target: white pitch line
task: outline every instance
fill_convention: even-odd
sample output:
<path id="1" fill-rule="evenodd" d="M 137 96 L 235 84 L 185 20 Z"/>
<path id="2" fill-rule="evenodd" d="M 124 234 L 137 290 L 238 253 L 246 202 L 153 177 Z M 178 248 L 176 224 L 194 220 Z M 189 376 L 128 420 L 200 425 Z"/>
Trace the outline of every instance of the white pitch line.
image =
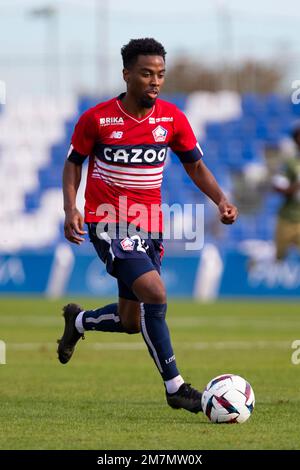
<path id="1" fill-rule="evenodd" d="M 174 343 L 174 349 L 177 350 L 181 349 L 186 350 L 237 350 L 244 349 L 242 350 L 263 349 L 277 349 L 290 350 L 291 346 L 291 342 L 281 341 L 224 341 L 222 342 L 203 342 L 181 343 Z M 108 343 L 85 343 L 85 349 L 96 350 L 105 350 L 114 351 L 123 350 L 127 351 L 136 350 L 142 350 L 146 349 L 146 345 L 142 342 L 110 342 Z M 6 343 L 7 351 L 11 350 L 18 351 L 29 351 L 52 350 L 56 348 L 56 343 Z"/>
<path id="2" fill-rule="evenodd" d="M 283 320 L 279 318 L 258 318 L 254 319 L 247 317 L 248 318 L 241 317 L 227 316 L 220 318 L 215 318 L 216 324 L 214 328 L 230 329 L 244 327 L 256 329 L 267 329 L 268 331 L 277 330 L 292 330 L 300 328 L 300 318 L 296 317 L 292 319 L 286 318 Z M 63 327 L 63 318 L 60 316 L 36 316 L 30 315 L 28 316 L 14 315 L 0 317 L 0 326 L 11 326 L 20 325 L 36 327 L 40 326 L 43 327 L 52 326 Z M 167 317 L 167 321 L 170 327 L 199 327 L 199 328 L 212 325 L 212 316 L 184 316 L 180 318 L 172 318 L 172 316 Z"/>

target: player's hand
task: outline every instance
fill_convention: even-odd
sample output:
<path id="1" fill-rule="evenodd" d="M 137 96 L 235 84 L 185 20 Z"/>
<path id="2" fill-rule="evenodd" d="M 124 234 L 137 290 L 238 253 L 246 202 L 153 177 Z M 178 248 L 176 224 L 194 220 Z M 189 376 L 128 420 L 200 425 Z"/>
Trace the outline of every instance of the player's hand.
<path id="1" fill-rule="evenodd" d="M 80 245 L 83 241 L 84 243 L 84 239 L 81 235 L 88 233 L 83 230 L 84 225 L 84 221 L 83 217 L 77 208 L 70 210 L 65 211 L 65 217 L 64 230 L 65 238 L 71 242 Z"/>
<path id="2" fill-rule="evenodd" d="M 238 214 L 238 212 L 237 207 L 225 200 L 226 201 L 221 201 L 221 202 L 218 207 L 220 215 L 220 219 L 223 224 L 230 224 L 234 223 L 237 218 Z"/>

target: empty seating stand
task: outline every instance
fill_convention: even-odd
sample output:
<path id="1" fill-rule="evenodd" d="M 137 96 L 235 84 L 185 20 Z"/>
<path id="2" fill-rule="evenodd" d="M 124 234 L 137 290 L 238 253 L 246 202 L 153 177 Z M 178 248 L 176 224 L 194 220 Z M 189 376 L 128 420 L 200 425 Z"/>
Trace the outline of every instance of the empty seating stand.
<path id="1" fill-rule="evenodd" d="M 1 166 L 0 183 L 0 219 L 3 232 L 0 242 L 0 252 L 11 252 L 29 248 L 53 248 L 63 237 L 61 228 L 63 221 L 61 181 L 62 171 L 74 126 L 80 114 L 104 98 L 91 97 L 69 98 L 58 101 L 45 97 L 35 98 L 25 98 L 1 107 L 0 114 L 0 162 Z M 292 123 L 300 117 L 300 106 L 293 105 L 288 98 L 275 94 L 264 96 L 249 94 L 240 97 L 229 92 L 218 96 L 207 93 L 187 95 L 161 96 L 173 102 L 181 109 L 186 111 L 204 152 L 204 161 L 214 174 L 225 192 L 233 198 L 237 190 L 236 179 L 251 165 L 258 171 L 264 171 L 265 164 L 264 149 L 266 145 L 276 146 L 290 134 Z M 166 164 L 162 189 L 163 199 L 167 204 L 205 203 L 206 241 L 212 241 L 228 248 L 248 239 L 272 240 L 276 213 L 281 202 L 280 197 L 270 191 L 266 193 L 261 204 L 251 211 L 241 212 L 239 220 L 234 226 L 216 228 L 217 212 L 213 204 L 209 203 L 189 179 L 175 154 L 170 151 Z M 81 189 L 79 206 L 83 206 L 83 197 Z"/>

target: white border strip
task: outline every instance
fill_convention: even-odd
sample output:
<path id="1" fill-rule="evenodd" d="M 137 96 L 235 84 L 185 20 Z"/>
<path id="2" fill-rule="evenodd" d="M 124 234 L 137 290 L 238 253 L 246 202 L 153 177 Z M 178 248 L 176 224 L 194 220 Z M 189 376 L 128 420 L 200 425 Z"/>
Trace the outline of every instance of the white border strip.
<path id="1" fill-rule="evenodd" d="M 265 350 L 270 350 L 274 349 L 291 351 L 291 343 L 288 341 L 228 341 L 224 342 L 194 342 L 174 343 L 174 350 L 252 350 L 256 349 Z M 128 351 L 145 350 L 145 342 L 138 341 L 140 342 L 101 342 L 84 343 L 84 348 L 89 350 Z M 57 343 L 43 343 L 39 342 L 17 343 L 6 343 L 6 349 L 12 351 L 34 351 L 43 352 L 46 350 L 53 350 L 57 347 Z"/>

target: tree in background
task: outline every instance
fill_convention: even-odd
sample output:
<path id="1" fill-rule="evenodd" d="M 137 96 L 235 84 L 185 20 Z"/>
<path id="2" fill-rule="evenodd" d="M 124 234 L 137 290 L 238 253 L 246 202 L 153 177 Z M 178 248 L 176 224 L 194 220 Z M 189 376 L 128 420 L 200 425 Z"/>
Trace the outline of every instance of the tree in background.
<path id="1" fill-rule="evenodd" d="M 256 61 L 248 61 L 238 65 L 231 64 L 220 67 L 215 67 L 193 61 L 187 58 L 179 57 L 168 69 L 168 79 L 164 87 L 164 91 L 168 93 L 179 92 L 183 92 L 188 93 L 200 90 L 214 92 L 225 89 L 239 92 L 240 93 L 250 92 L 263 94 L 279 91 L 281 81 L 284 75 L 283 69 L 277 64 L 267 64 Z"/>

